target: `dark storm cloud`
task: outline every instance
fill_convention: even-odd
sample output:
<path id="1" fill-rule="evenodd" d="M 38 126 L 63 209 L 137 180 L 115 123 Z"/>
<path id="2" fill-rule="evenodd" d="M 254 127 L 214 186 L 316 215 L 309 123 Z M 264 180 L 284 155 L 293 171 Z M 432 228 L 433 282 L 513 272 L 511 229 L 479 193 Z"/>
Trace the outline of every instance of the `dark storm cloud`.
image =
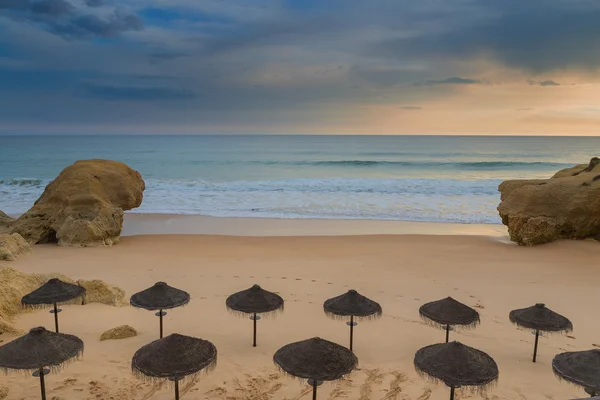
<path id="1" fill-rule="evenodd" d="M 195 99 L 196 95 L 193 91 L 187 89 L 153 86 L 118 85 L 89 82 L 80 83 L 80 88 L 87 96 L 104 100 L 119 101 L 139 101 L 143 102 L 152 101 L 185 100 Z"/>
<path id="2" fill-rule="evenodd" d="M 99 7 L 105 4 L 103 0 L 86 0 L 85 3 L 90 7 Z"/>
<path id="3" fill-rule="evenodd" d="M 133 31 L 143 29 L 143 22 L 136 15 L 120 15 L 115 13 L 107 19 L 102 19 L 94 15 L 83 15 L 72 19 L 63 24 L 59 23 L 53 24 L 48 29 L 55 33 L 68 38 L 106 37 L 114 37 L 125 31 Z"/>
<path id="4" fill-rule="evenodd" d="M 539 86 L 544 86 L 542 87 L 551 86 L 560 86 L 560 83 L 554 82 L 556 81 L 550 80 L 540 81 L 528 80 L 528 82 L 530 85 Z"/>
<path id="5" fill-rule="evenodd" d="M 52 17 L 58 17 L 72 12 L 76 9 L 71 4 L 63 0 L 43 0 L 32 3 L 30 9 L 33 14 L 39 14 L 46 15 Z"/>
<path id="6" fill-rule="evenodd" d="M 469 85 L 478 84 L 482 81 L 475 79 L 455 77 L 452 77 L 441 80 L 428 80 L 423 82 L 419 82 L 415 83 L 415 86 L 425 86 L 446 85 Z"/>
<path id="7" fill-rule="evenodd" d="M 36 1 L 24 0 L 0 0 L 0 8 L 3 12 L 0 16 L 4 15 L 17 21 L 28 20 L 37 24 L 50 32 L 72 39 L 92 37 L 116 37 L 122 32 L 143 29 L 143 24 L 140 18 L 135 15 L 115 11 L 108 18 L 101 18 L 92 14 L 82 14 L 70 3 L 65 0 L 40 0 Z M 93 6 L 102 5 L 102 1 L 94 0 L 88 0 L 88 4 Z"/>
<path id="8" fill-rule="evenodd" d="M 430 34 L 426 32 L 412 37 L 383 41 L 377 49 L 378 53 L 393 57 L 400 57 L 465 59 L 471 57 L 491 57 L 509 66 L 538 72 L 572 67 L 594 69 L 600 67 L 600 54 L 597 50 L 600 46 L 600 3 L 585 1 L 550 1 L 532 0 L 527 2 L 506 1 L 486 3 L 497 7 L 489 9 L 493 17 L 472 21 L 468 21 L 448 31 Z"/>

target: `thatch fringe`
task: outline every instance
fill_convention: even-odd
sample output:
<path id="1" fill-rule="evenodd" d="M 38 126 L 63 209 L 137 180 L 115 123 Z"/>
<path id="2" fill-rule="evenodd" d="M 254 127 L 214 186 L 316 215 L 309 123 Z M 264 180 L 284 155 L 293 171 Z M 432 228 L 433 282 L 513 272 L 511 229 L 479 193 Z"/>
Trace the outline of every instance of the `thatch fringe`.
<path id="1" fill-rule="evenodd" d="M 45 365 L 43 368 L 50 370 L 50 374 L 60 373 L 61 372 L 72 364 L 82 359 L 84 350 L 83 346 L 80 351 L 77 354 L 77 355 L 59 364 L 49 365 Z M 8 375 L 12 372 L 22 373 L 29 376 L 34 372 L 39 370 L 39 368 L 28 369 L 24 369 L 10 368 L 0 367 L 0 371 L 5 375 Z"/>
<path id="2" fill-rule="evenodd" d="M 449 324 L 452 329 L 456 330 L 472 330 L 476 328 L 480 324 L 480 320 L 478 319 L 468 324 Z M 445 330 L 447 324 L 442 324 L 435 321 L 421 314 L 420 313 L 420 318 L 425 324 L 434 328 L 437 328 Z"/>
<path id="3" fill-rule="evenodd" d="M 467 391 L 471 394 L 477 394 L 480 396 L 484 397 L 483 395 L 489 390 L 494 388 L 498 385 L 499 377 L 485 384 L 477 386 L 465 386 L 455 387 L 455 390 L 463 391 Z M 449 386 L 443 380 L 432 376 L 421 370 L 416 366 L 414 366 L 415 370 L 420 377 L 424 380 L 431 383 L 436 384 L 442 383 L 447 386 Z"/>
<path id="4" fill-rule="evenodd" d="M 373 314 L 365 316 L 358 315 L 354 315 L 352 316 L 355 321 L 367 321 L 380 319 L 383 315 L 381 311 L 380 311 Z M 340 321 L 350 321 L 350 319 L 351 315 L 341 315 L 328 311 L 324 311 L 326 315 L 326 316 L 332 319 Z"/>
<path id="5" fill-rule="evenodd" d="M 48 309 L 54 309 L 54 303 L 46 304 L 25 304 L 21 303 L 22 309 L 34 311 Z M 67 305 L 83 305 L 83 295 L 67 301 L 59 302 L 56 303 L 57 307 Z"/>
<path id="6" fill-rule="evenodd" d="M 138 379 L 145 382 L 160 383 L 169 387 L 174 387 L 174 380 L 172 380 L 170 376 L 150 376 L 145 374 L 139 370 L 134 367 L 132 362 L 132 374 Z M 215 358 L 211 363 L 201 370 L 194 373 L 188 374 L 178 379 L 180 385 L 186 385 L 194 381 L 199 380 L 205 375 L 215 370 L 217 366 L 217 359 Z"/>
<path id="7" fill-rule="evenodd" d="M 538 330 L 540 331 L 540 335 L 541 337 L 543 332 L 544 336 L 549 335 L 560 335 L 567 334 L 573 332 L 573 327 L 572 325 L 562 330 L 551 330 L 553 331 L 545 330 Z M 531 327 L 524 324 L 522 324 L 512 318 L 509 318 L 510 322 L 514 325 L 520 327 L 518 328 L 526 329 L 530 331 L 535 331 L 536 329 Z"/>
<path id="8" fill-rule="evenodd" d="M 262 318 L 260 319 L 270 319 L 268 320 L 274 319 L 278 316 L 284 312 L 284 305 L 280 308 L 275 310 L 265 312 L 257 313 L 256 314 Z M 231 308 L 226 305 L 226 308 L 229 314 L 241 318 L 247 318 L 253 315 L 254 313 L 248 313 L 236 310 Z"/>
<path id="9" fill-rule="evenodd" d="M 567 375 L 562 374 L 555 369 L 554 364 L 552 370 L 552 371 L 559 381 L 568 383 L 569 384 L 576 387 L 586 389 L 591 389 L 595 390 L 597 394 L 600 394 L 600 387 L 596 388 L 590 387 L 577 379 Z"/>
<path id="10" fill-rule="evenodd" d="M 302 382 L 307 384 L 308 385 L 308 380 L 312 379 L 314 378 L 309 378 L 299 377 L 291 374 L 279 366 L 275 361 L 273 358 L 273 362 L 277 370 L 281 373 L 294 380 Z M 319 388 L 324 385 L 331 384 L 337 380 L 332 380 L 334 381 L 320 381 L 323 382 L 319 387 Z M 353 371 L 352 370 L 349 374 L 344 375 L 339 379 L 342 379 L 347 376 L 351 374 L 352 372 L 357 369 L 358 365 L 358 360 Z M 312 387 L 312 385 L 309 385 L 310 386 Z"/>

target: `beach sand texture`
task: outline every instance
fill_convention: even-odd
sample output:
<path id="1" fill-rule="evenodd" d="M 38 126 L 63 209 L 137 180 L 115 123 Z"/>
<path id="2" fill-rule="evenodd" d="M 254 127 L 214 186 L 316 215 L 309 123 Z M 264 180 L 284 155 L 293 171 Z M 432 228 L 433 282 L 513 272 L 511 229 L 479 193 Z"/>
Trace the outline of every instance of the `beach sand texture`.
<path id="1" fill-rule="evenodd" d="M 452 332 L 450 337 L 488 353 L 498 362 L 501 380 L 482 399 L 545 399 L 556 400 L 585 397 L 583 390 L 557 380 L 551 370 L 551 359 L 558 352 L 589 349 L 600 345 L 596 302 L 599 271 L 600 246 L 594 241 L 560 242 L 532 248 L 519 247 L 488 236 L 393 235 L 304 237 L 243 237 L 204 235 L 143 235 L 124 237 L 118 245 L 108 248 L 62 248 L 51 245 L 37 245 L 31 255 L 7 264 L 26 272 L 58 272 L 77 279 L 101 279 L 121 286 L 130 295 L 161 280 L 191 293 L 191 302 L 186 307 L 170 310 L 165 318 L 165 335 L 175 332 L 210 340 L 218 347 L 218 368 L 192 384 L 182 387 L 183 399 L 263 400 L 274 399 L 310 399 L 310 387 L 281 373 L 271 361 L 276 350 L 287 343 L 317 336 L 347 345 L 349 328 L 342 322 L 327 318 L 322 309 L 324 300 L 353 288 L 383 305 L 383 316 L 380 320 L 360 322 L 355 331 L 354 345 L 360 367 L 344 379 L 320 386 L 318 399 L 401 400 L 448 399 L 448 387 L 421 379 L 414 370 L 413 357 L 418 348 L 444 340 L 444 331 L 427 326 L 419 317 L 418 308 L 425 302 L 451 296 L 479 310 L 482 322 L 475 330 Z M 66 367 L 62 372 L 46 376 L 48 399 L 61 400 L 106 399 L 110 400 L 173 399 L 171 387 L 139 381 L 131 375 L 131 357 L 138 348 L 158 337 L 158 320 L 153 313 L 125 306 L 118 308 L 91 303 L 85 306 L 62 306 L 61 331 L 79 336 L 86 343 L 83 358 Z M 274 318 L 264 318 L 258 322 L 258 347 L 252 348 L 252 322 L 235 316 L 226 311 L 225 299 L 234 292 L 248 288 L 255 283 L 280 294 L 286 300 L 285 311 Z M 571 336 L 560 335 L 541 338 L 537 364 L 531 362 L 534 335 L 510 324 L 508 311 L 542 301 L 550 308 L 570 318 L 575 328 Z M 39 381 L 29 375 L 14 373 L 0 378 L 10 389 L 9 399 L 39 399 Z M 16 325 L 25 330 L 40 325 L 53 329 L 53 317 L 46 310 L 20 315 Z M 129 324 L 141 333 L 136 337 L 120 340 L 99 341 L 101 332 L 122 324 Z M 457 399 L 482 398 L 476 393 L 457 391 Z M 4 334 L 0 339 L 7 343 L 12 338 Z"/>

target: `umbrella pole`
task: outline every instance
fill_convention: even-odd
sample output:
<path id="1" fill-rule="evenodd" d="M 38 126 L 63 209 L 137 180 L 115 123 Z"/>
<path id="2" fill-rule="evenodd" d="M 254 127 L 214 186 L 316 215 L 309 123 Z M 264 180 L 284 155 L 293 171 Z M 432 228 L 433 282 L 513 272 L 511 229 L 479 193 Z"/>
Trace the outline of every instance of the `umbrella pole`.
<path id="1" fill-rule="evenodd" d="M 42 400 L 46 400 L 45 386 L 44 377 L 44 373 L 43 368 L 40 368 L 39 372 L 40 380 L 41 394 L 41 398 Z"/>
<path id="2" fill-rule="evenodd" d="M 448 323 L 446 326 L 446 343 L 450 342 L 449 341 L 449 336 L 450 326 Z"/>
<path id="3" fill-rule="evenodd" d="M 349 348 L 352 352 L 353 348 L 353 330 L 354 324 L 353 315 L 351 315 L 350 324 L 350 346 Z"/>
<path id="4" fill-rule="evenodd" d="M 314 381 L 313 386 L 313 400 L 316 400 L 317 398 L 317 383 L 318 382 Z"/>
<path id="5" fill-rule="evenodd" d="M 539 335 L 539 330 L 536 330 L 535 341 L 534 347 L 533 360 L 534 364 L 536 362 L 537 352 L 538 343 Z"/>
<path id="6" fill-rule="evenodd" d="M 179 385 L 178 380 L 175 380 L 175 400 L 179 400 L 180 399 L 179 394 Z"/>
<path id="7" fill-rule="evenodd" d="M 253 315 L 253 347 L 256 347 L 257 343 L 257 339 L 256 341 L 257 335 L 257 315 L 255 312 Z"/>
<path id="8" fill-rule="evenodd" d="M 450 394 L 450 400 L 454 400 L 454 397 L 455 389 L 452 385 L 451 387 Z"/>
<path id="9" fill-rule="evenodd" d="M 160 309 L 159 313 L 160 335 L 161 340 L 163 337 L 163 311 L 164 310 Z M 178 384 L 176 380 L 176 396 L 177 400 L 179 398 L 178 391 Z"/>
<path id="10" fill-rule="evenodd" d="M 55 328 L 56 333 L 59 333 L 58 315 L 57 305 L 56 303 L 53 303 L 54 308 L 54 312 Z"/>

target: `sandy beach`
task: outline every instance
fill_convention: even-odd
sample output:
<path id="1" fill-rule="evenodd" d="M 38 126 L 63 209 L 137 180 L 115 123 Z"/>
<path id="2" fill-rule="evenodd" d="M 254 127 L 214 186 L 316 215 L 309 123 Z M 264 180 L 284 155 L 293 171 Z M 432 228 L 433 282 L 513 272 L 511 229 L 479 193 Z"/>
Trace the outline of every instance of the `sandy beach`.
<path id="1" fill-rule="evenodd" d="M 165 320 L 165 334 L 176 332 L 211 340 L 218 349 L 218 368 L 182 390 L 184 399 L 260 400 L 275 399 L 309 399 L 310 387 L 281 373 L 271 361 L 275 350 L 288 343 L 317 336 L 346 345 L 349 337 L 346 324 L 325 317 L 322 307 L 323 301 L 353 288 L 383 305 L 383 316 L 380 320 L 360 322 L 355 331 L 355 351 L 359 359 L 359 368 L 341 381 L 325 384 L 319 388 L 319 399 L 423 400 L 448 398 L 448 388 L 422 380 L 413 369 L 414 352 L 425 345 L 444 341 L 444 332 L 424 324 L 417 310 L 425 302 L 451 296 L 479 310 L 482 324 L 474 330 L 452 332 L 450 337 L 489 353 L 499 365 L 500 381 L 482 397 L 488 399 L 568 399 L 586 397 L 581 389 L 558 381 L 551 371 L 551 357 L 560 352 L 598 347 L 595 298 L 600 274 L 596 262 L 600 256 L 600 244 L 593 241 L 561 241 L 529 249 L 507 243 L 502 226 L 456 226 L 441 224 L 405 225 L 391 223 L 377 235 L 377 229 L 359 221 L 329 222 L 284 221 L 277 226 L 257 220 L 268 228 L 253 230 L 241 220 L 220 221 L 220 228 L 204 235 L 209 228 L 195 223 L 188 217 L 128 215 L 121 243 L 109 248 L 62 248 L 52 245 L 36 245 L 32 254 L 13 262 L 0 262 L 0 266 L 11 266 L 25 272 L 59 272 L 77 279 L 101 279 L 124 288 L 128 296 L 161 280 L 191 293 L 191 301 L 187 307 L 170 310 Z M 61 331 L 79 336 L 85 343 L 84 356 L 59 373 L 46 376 L 49 400 L 108 399 L 112 400 L 173 399 L 171 388 L 139 381 L 131 375 L 130 360 L 136 349 L 158 337 L 158 320 L 152 313 L 132 308 L 92 304 L 83 306 L 62 306 Z M 225 308 L 226 297 L 255 283 L 280 294 L 286 300 L 285 311 L 274 319 L 266 318 L 258 322 L 258 347 L 252 348 L 251 320 L 233 317 Z M 533 334 L 512 325 L 508 319 L 509 310 L 529 306 L 542 301 L 550 308 L 570 318 L 574 325 L 574 333 L 541 338 L 537 364 L 531 362 Z M 39 397 L 39 380 L 17 372 L 0 378 L 10 389 L 9 399 L 34 399 Z M 45 310 L 21 315 L 15 322 L 22 330 L 41 325 L 52 330 L 53 318 Z M 99 342 L 101 332 L 121 324 L 130 324 L 141 333 L 135 338 Z M 481 398 L 478 394 L 458 391 L 457 398 Z M 148 236 L 148 227 L 164 226 Z M 13 338 L 3 334 L 4 343 Z"/>

